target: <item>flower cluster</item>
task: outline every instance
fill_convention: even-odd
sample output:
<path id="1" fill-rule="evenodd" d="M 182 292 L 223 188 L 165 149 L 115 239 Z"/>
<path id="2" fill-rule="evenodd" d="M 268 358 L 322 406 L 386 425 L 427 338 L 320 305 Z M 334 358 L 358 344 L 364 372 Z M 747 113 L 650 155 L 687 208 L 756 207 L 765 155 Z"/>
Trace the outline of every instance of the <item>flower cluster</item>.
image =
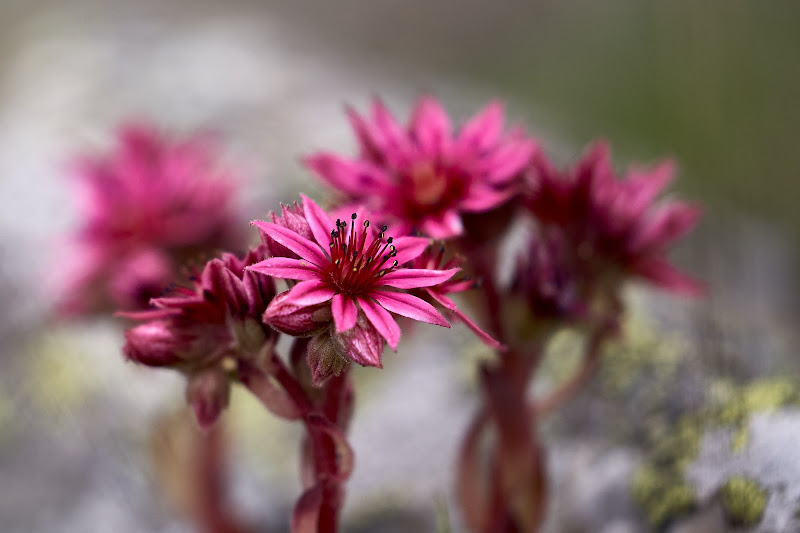
<path id="1" fill-rule="evenodd" d="M 699 207 L 680 201 L 667 201 L 654 205 L 655 198 L 673 178 L 674 168 L 672 162 L 667 161 L 650 170 L 632 168 L 623 179 L 616 178 L 611 162 L 607 143 L 600 142 L 594 145 L 573 168 L 559 172 L 541 153 L 535 158 L 528 177 L 525 204 L 533 215 L 543 226 L 558 228 L 583 276 L 594 281 L 599 278 L 617 283 L 629 275 L 642 277 L 666 289 L 693 294 L 701 290 L 699 284 L 672 267 L 665 258 L 668 248 L 692 229 L 699 219 Z"/>
<path id="2" fill-rule="evenodd" d="M 347 110 L 361 152 L 353 158 L 325 152 L 306 157 L 305 165 L 339 193 L 328 211 L 306 196 L 253 223 L 262 242 L 242 257 L 223 253 L 181 281 L 176 268 L 202 250 L 237 247 L 232 183 L 213 166 L 213 153 L 203 136 L 176 143 L 164 140 L 151 127 L 124 127 L 112 157 L 86 160 L 80 167 L 86 223 L 74 240 L 82 258 L 80 272 L 69 285 L 71 309 L 91 310 L 114 304 L 129 311 L 118 314 L 142 322 L 127 331 L 124 353 L 131 362 L 181 371 L 187 378 L 186 396 L 203 428 L 213 425 L 227 405 L 232 383 L 240 383 L 280 417 L 302 421 L 307 431 L 302 454 L 304 491 L 293 512 L 292 531 L 335 531 L 354 457 L 345 435 L 353 410 L 353 387 L 347 372 L 352 363 L 381 369 L 385 345 L 396 351 L 407 320 L 450 328 L 449 319 L 461 322 L 494 353 L 478 364 L 482 403 L 465 437 L 458 463 L 464 523 L 477 531 L 537 531 L 543 521 L 546 474 L 535 422 L 587 383 L 598 366 L 604 342 L 618 332 L 624 282 L 637 276 L 674 291 L 697 294 L 699 285 L 673 267 L 666 258 L 668 249 L 696 225 L 700 210 L 682 201 L 656 199 L 673 177 L 672 163 L 616 176 L 606 144 L 598 143 L 573 166 L 560 171 L 520 128 L 505 129 L 503 105 L 494 101 L 457 129 L 436 99 L 420 99 L 407 126 L 400 125 L 380 100 L 373 101 L 369 117 Z M 530 387 L 554 331 L 571 327 L 586 335 L 584 361 L 574 375 L 543 400 L 529 400 Z M 516 224 L 532 228 L 519 252 L 508 261 Z M 282 335 L 293 337 L 288 355 L 277 353 Z M 168 282 L 181 283 L 157 298 Z M 461 310 L 472 303 L 474 316 Z"/>
<path id="3" fill-rule="evenodd" d="M 107 156 L 81 158 L 75 165 L 79 208 L 82 215 L 82 225 L 70 242 L 71 256 L 75 258 L 60 292 L 60 313 L 67 315 L 77 315 L 117 308 L 146 308 L 150 298 L 157 296 L 174 280 L 181 264 L 197 255 L 240 245 L 242 232 L 236 223 L 235 183 L 226 171 L 218 166 L 215 145 L 209 135 L 198 135 L 175 141 L 165 138 L 151 125 L 130 123 L 120 128 L 113 151 Z"/>
<path id="4" fill-rule="evenodd" d="M 144 365 L 156 367 L 171 367 L 184 373 L 188 377 L 187 400 L 193 406 L 199 423 L 204 427 L 211 426 L 228 402 L 231 373 L 237 370 L 238 360 L 257 360 L 264 345 L 274 340 L 274 332 L 262 323 L 261 317 L 276 293 L 272 279 L 249 272 L 246 267 L 263 259 L 263 249 L 249 251 L 242 259 L 230 254 L 208 261 L 191 287 L 175 287 L 169 295 L 152 300 L 152 310 L 118 314 L 145 322 L 127 331 L 123 351 L 128 359 Z"/>
<path id="5" fill-rule="evenodd" d="M 448 322 L 428 303 L 404 290 L 438 285 L 451 278 L 459 269 L 408 268 L 404 265 L 421 255 L 428 245 L 428 239 L 408 236 L 394 238 L 386 236 L 387 226 L 377 229 L 356 212 L 347 220 L 334 220 L 312 200 L 303 196 L 303 210 L 311 238 L 304 236 L 305 224 L 292 230 L 289 226 L 293 218 L 283 217 L 282 223 L 258 221 L 254 222 L 267 242 L 275 241 L 298 257 L 272 257 L 252 266 L 250 270 L 273 277 L 298 281 L 291 289 L 279 295 L 266 311 L 263 320 L 280 331 L 293 335 L 315 335 L 309 357 L 315 383 L 319 384 L 332 373 L 339 373 L 346 358 L 362 365 L 380 367 L 384 340 L 395 350 L 400 339 L 400 328 L 390 312 L 428 323 L 449 327 Z"/>

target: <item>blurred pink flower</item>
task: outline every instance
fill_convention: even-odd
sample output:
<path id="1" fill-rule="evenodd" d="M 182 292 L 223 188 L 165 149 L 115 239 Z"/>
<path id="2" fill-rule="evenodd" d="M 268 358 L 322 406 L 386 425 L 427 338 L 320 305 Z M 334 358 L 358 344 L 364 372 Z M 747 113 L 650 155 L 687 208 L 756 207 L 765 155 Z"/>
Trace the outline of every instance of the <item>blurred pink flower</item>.
<path id="1" fill-rule="evenodd" d="M 60 311 L 65 314 L 79 314 L 117 308 L 145 308 L 150 298 L 159 295 L 174 276 L 178 265 L 198 254 L 208 254 L 219 248 L 238 247 L 242 241 L 242 232 L 236 228 L 235 184 L 228 172 L 219 168 L 216 159 L 216 149 L 209 135 L 198 135 L 178 141 L 165 138 L 152 125 L 128 124 L 120 128 L 114 148 L 109 155 L 83 158 L 76 163 L 76 189 L 81 222 L 80 230 L 70 239 L 70 262 L 65 267 L 69 273 L 61 289 Z"/>
<path id="2" fill-rule="evenodd" d="M 597 142 L 582 158 L 574 168 L 563 172 L 556 170 L 540 153 L 535 157 L 529 177 L 526 204 L 535 217 L 546 226 L 560 228 L 583 269 L 594 275 L 626 273 L 644 278 L 666 289 L 695 295 L 702 290 L 699 284 L 669 264 L 665 256 L 669 247 L 689 232 L 700 218 L 700 208 L 682 201 L 671 200 L 654 203 L 657 196 L 673 178 L 674 166 L 670 160 L 650 170 L 632 168 L 623 179 L 618 179 L 613 170 L 607 143 Z"/>
<path id="3" fill-rule="evenodd" d="M 579 318 L 584 315 L 587 305 L 584 301 L 579 281 L 574 272 L 574 266 L 567 252 L 567 247 L 562 233 L 552 231 L 537 235 L 532 235 L 528 240 L 526 249 L 518 255 L 511 283 L 511 292 L 524 299 L 530 312 L 538 319 L 570 320 Z"/>
<path id="4" fill-rule="evenodd" d="M 193 405 L 200 425 L 206 428 L 213 423 L 227 403 L 230 385 L 228 373 L 236 369 L 236 360 L 257 358 L 262 347 L 275 338 L 275 332 L 261 323 L 261 316 L 276 293 L 273 279 L 245 270 L 246 266 L 264 259 L 263 249 L 254 249 L 241 259 L 227 253 L 208 262 L 191 288 L 177 287 L 168 296 L 152 299 L 152 310 L 133 312 L 122 312 L 118 315 L 146 322 L 128 330 L 123 351 L 129 360 L 149 366 L 174 368 L 187 375 L 187 400 Z M 226 368 L 226 360 L 233 364 L 232 368 Z"/>
<path id="5" fill-rule="evenodd" d="M 296 328 L 281 329 L 282 321 L 289 315 L 298 316 L 299 323 L 308 319 L 300 310 L 306 308 L 309 314 L 318 313 L 321 306 L 330 309 L 330 342 L 318 351 L 326 354 L 336 347 L 340 354 L 362 365 L 381 367 L 382 337 L 396 350 L 400 336 L 400 328 L 390 312 L 428 323 L 449 327 L 447 322 L 428 302 L 402 291 L 409 289 L 436 285 L 450 279 L 458 270 L 415 269 L 401 267 L 422 253 L 428 243 L 427 239 L 413 237 L 385 238 L 385 227 L 376 235 L 368 220 L 358 225 L 359 213 L 353 213 L 350 223 L 340 220 L 333 221 L 328 214 L 309 198 L 302 196 L 304 214 L 312 235 L 310 239 L 281 224 L 258 221 L 252 222 L 264 235 L 289 249 L 294 257 L 273 257 L 251 266 L 249 270 L 274 277 L 300 281 L 289 290 L 276 298 L 266 311 L 264 321 L 290 334 L 297 334 Z M 312 323 L 306 334 L 313 334 L 320 328 Z"/>
<path id="6" fill-rule="evenodd" d="M 444 239 L 463 234 L 461 214 L 486 212 L 503 204 L 516 194 L 522 175 L 538 146 L 518 128 L 503 134 L 503 105 L 495 100 L 454 133 L 449 118 L 439 103 L 433 97 L 422 97 L 418 103 L 407 128 L 401 126 L 379 99 L 373 100 L 371 117 L 365 118 L 349 108 L 347 112 L 361 148 L 360 158 L 351 159 L 328 153 L 319 153 L 306 158 L 307 166 L 343 195 L 345 204 L 363 204 L 369 209 L 384 216 L 386 222 L 392 224 L 397 235 L 408 235 L 417 230 L 427 236 Z"/>

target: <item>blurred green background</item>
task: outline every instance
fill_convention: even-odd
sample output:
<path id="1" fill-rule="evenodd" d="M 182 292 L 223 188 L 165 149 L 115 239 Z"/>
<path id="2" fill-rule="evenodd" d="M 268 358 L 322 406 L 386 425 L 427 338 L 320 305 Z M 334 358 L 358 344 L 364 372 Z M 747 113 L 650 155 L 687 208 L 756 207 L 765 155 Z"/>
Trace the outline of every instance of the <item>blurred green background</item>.
<path id="1" fill-rule="evenodd" d="M 297 23 L 314 25 L 315 30 L 379 61 L 402 61 L 411 66 L 423 65 L 485 87 L 530 105 L 536 126 L 556 133 L 578 147 L 601 135 L 611 139 L 618 154 L 644 161 L 673 154 L 683 168 L 678 187 L 711 202 L 775 221 L 797 239 L 800 217 L 796 204 L 800 195 L 797 172 L 800 167 L 800 58 L 800 3 L 696 0 L 646 1 L 637 0 L 548 2 L 482 1 L 417 2 L 318 2 L 318 17 L 303 18 L 314 2 L 299 2 L 287 11 Z"/>

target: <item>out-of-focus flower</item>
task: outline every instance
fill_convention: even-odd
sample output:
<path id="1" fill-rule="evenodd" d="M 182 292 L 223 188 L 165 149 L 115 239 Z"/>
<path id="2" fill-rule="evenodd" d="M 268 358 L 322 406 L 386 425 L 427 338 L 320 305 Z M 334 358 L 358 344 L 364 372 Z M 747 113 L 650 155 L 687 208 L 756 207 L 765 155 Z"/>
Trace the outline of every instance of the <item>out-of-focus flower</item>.
<path id="1" fill-rule="evenodd" d="M 235 183 L 227 171 L 218 167 L 216 147 L 208 135 L 198 135 L 182 140 L 166 139 L 151 125 L 129 124 L 120 128 L 114 148 L 109 155 L 82 158 L 75 166 L 81 226 L 70 242 L 70 263 L 65 266 L 70 273 L 60 291 L 60 311 L 64 314 L 79 314 L 121 308 L 145 308 L 150 298 L 159 295 L 172 280 L 179 265 L 198 254 L 207 254 L 219 248 L 236 248 L 242 241 L 242 232 L 237 229 L 235 211 Z"/>
<path id="2" fill-rule="evenodd" d="M 406 268 L 402 266 L 420 255 L 429 243 L 427 239 L 414 237 L 386 238 L 384 226 L 377 235 L 366 219 L 359 224 L 359 213 L 353 213 L 350 222 L 331 219 L 328 214 L 309 198 L 302 196 L 304 215 L 312 234 L 311 240 L 284 225 L 260 221 L 252 222 L 268 238 L 280 243 L 298 257 L 272 257 L 249 267 L 251 271 L 279 278 L 299 281 L 291 289 L 273 301 L 264 313 L 264 321 L 287 333 L 297 335 L 299 326 L 306 321 L 309 335 L 320 329 L 313 316 L 323 304 L 330 309 L 331 326 L 323 335 L 331 335 L 330 344 L 321 345 L 321 338 L 314 341 L 321 354 L 317 359 L 328 361 L 329 347 L 335 347 L 340 355 L 363 365 L 381 367 L 382 337 L 396 350 L 400 336 L 400 328 L 390 312 L 428 323 L 449 327 L 448 323 L 429 303 L 404 291 L 410 289 L 432 286 L 450 279 L 459 269 L 438 270 Z M 298 320 L 286 328 L 283 323 L 288 316 Z M 334 370 L 338 365 L 325 363 Z M 314 375 L 322 375 L 326 372 L 315 371 Z"/>
<path id="3" fill-rule="evenodd" d="M 566 250 L 563 234 L 559 232 L 549 232 L 543 234 L 531 235 L 527 244 L 527 248 L 518 255 L 511 285 L 511 293 L 523 298 L 531 314 L 538 319 L 546 319 L 569 320 L 580 316 L 585 312 L 586 302 L 582 300 L 581 288 L 573 271 L 574 267 Z"/>
<path id="4" fill-rule="evenodd" d="M 502 205 L 516 194 L 524 171 L 538 146 L 519 129 L 503 132 L 504 114 L 502 104 L 493 101 L 454 134 L 449 118 L 439 103 L 432 97 L 423 97 L 418 103 L 407 128 L 402 127 L 379 99 L 372 103 L 372 117 L 366 118 L 348 108 L 348 115 L 360 145 L 361 152 L 359 158 L 351 159 L 328 153 L 318 153 L 306 159 L 307 166 L 343 195 L 345 204 L 362 204 L 374 212 L 382 214 L 399 236 L 418 231 L 427 236 L 444 239 L 463 234 L 462 213 L 483 213 Z"/>
<path id="5" fill-rule="evenodd" d="M 685 202 L 672 200 L 654 203 L 657 196 L 673 178 L 674 166 L 669 160 L 652 169 L 631 169 L 623 179 L 618 179 L 613 170 L 607 144 L 599 141 L 586 153 L 574 168 L 563 172 L 557 170 L 540 153 L 535 157 L 529 177 L 525 203 L 535 217 L 546 227 L 559 227 L 574 252 L 582 274 L 597 278 L 626 274 L 642 277 L 666 289 L 692 294 L 702 291 L 699 284 L 673 267 L 665 257 L 668 248 L 692 229 L 700 217 L 700 208 Z"/>
<path id="6" fill-rule="evenodd" d="M 242 260 L 228 253 L 207 263 L 192 288 L 180 287 L 167 296 L 151 300 L 153 309 L 147 311 L 125 312 L 118 314 L 146 322 L 128 330 L 123 351 L 128 359 L 144 365 L 177 369 L 187 376 L 187 399 L 193 406 L 200 424 L 205 428 L 213 423 L 227 404 L 230 385 L 229 373 L 236 370 L 236 361 L 243 358 L 256 360 L 264 346 L 274 340 L 275 332 L 263 324 L 260 318 L 276 293 L 273 279 L 245 270 L 245 267 L 264 259 L 263 249 L 251 250 Z"/>

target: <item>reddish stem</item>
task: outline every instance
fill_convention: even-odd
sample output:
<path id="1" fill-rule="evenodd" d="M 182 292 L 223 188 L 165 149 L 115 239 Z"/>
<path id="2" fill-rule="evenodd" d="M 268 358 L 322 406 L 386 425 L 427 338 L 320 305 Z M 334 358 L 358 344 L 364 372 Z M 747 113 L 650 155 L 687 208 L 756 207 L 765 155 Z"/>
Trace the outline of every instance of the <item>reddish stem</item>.
<path id="1" fill-rule="evenodd" d="M 198 519 L 203 529 L 208 533 L 243 533 L 248 530 L 239 523 L 228 508 L 225 495 L 225 463 L 224 459 L 226 452 L 224 426 L 218 424 L 205 433 L 199 434 L 195 442 L 195 452 L 199 469 L 198 474 L 199 481 L 197 485 L 198 497 Z"/>
<path id="2" fill-rule="evenodd" d="M 321 489 L 321 496 L 316 523 L 318 533 L 336 533 L 338 529 L 339 512 L 343 503 L 344 491 L 341 481 L 337 481 L 339 470 L 337 445 L 329 430 L 323 430 L 320 424 L 333 424 L 338 425 L 347 389 L 347 376 L 345 372 L 330 379 L 327 384 L 320 413 L 306 391 L 278 356 L 273 352 L 270 362 L 273 376 L 284 389 L 302 414 L 302 418 L 306 426 L 311 444 L 315 482 Z"/>

